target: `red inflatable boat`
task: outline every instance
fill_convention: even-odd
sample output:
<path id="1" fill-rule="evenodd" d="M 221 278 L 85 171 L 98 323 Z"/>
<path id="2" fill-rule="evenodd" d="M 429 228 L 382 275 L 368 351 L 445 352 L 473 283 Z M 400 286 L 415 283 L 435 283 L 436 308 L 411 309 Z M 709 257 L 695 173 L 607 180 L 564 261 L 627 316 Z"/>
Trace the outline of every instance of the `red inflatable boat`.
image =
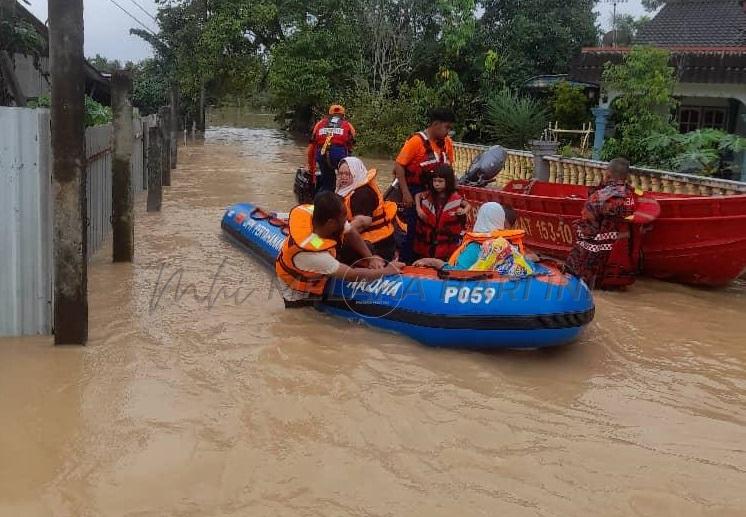
<path id="1" fill-rule="evenodd" d="M 642 247 L 642 273 L 647 276 L 675 282 L 708 286 L 724 286 L 746 272 L 746 195 L 703 197 L 669 194 L 645 193 L 645 197 L 654 197 L 661 206 L 661 214 L 644 232 Z M 566 257 L 574 242 L 573 221 L 579 218 L 585 200 L 588 196 L 589 187 L 584 186 L 539 182 L 531 180 L 513 180 L 501 190 L 462 186 L 459 192 L 476 207 L 487 201 L 496 201 L 513 207 L 520 215 L 518 223 L 527 233 L 526 242 L 534 251 L 561 259 Z"/>

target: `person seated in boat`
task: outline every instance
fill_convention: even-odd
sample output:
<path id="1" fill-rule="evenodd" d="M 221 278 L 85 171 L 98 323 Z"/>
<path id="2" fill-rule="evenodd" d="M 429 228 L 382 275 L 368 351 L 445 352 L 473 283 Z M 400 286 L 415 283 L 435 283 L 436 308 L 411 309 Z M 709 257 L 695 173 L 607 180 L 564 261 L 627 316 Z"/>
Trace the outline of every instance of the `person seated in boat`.
<path id="1" fill-rule="evenodd" d="M 610 162 L 598 189 L 588 197 L 581 214 L 581 218 L 575 223 L 576 241 L 565 263 L 564 271 L 584 280 L 591 289 L 597 286 L 602 287 L 611 275 L 606 267 L 616 243 L 623 237 L 624 223 L 633 216 L 636 203 L 636 192 L 628 183 L 630 164 L 626 159 L 616 158 Z M 619 282 L 623 284 L 629 280 Z"/>
<path id="2" fill-rule="evenodd" d="M 414 247 L 415 258 L 433 257 L 446 261 L 460 245 L 462 237 L 466 224 L 466 215 L 469 209 L 469 204 L 457 193 L 455 174 L 451 165 L 441 164 L 429 176 L 425 184 L 427 189 L 415 195 L 415 206 L 418 218 L 416 224 Z"/>
<path id="3" fill-rule="evenodd" d="M 342 198 L 333 192 L 324 192 L 316 196 L 313 205 L 298 205 L 289 214 L 289 235 L 285 240 L 275 263 L 275 270 L 286 307 L 306 306 L 322 296 L 326 283 L 330 277 L 344 279 L 349 281 L 364 280 L 372 280 L 388 275 L 398 274 L 401 264 L 394 262 L 387 263 L 383 259 L 372 254 L 355 227 L 360 218 L 354 223 L 347 222 L 347 210 Z M 339 262 L 336 258 L 336 248 L 342 240 L 364 258 L 358 262 L 358 267 L 353 268 Z"/>
<path id="4" fill-rule="evenodd" d="M 422 258 L 413 265 L 421 267 L 430 267 L 440 270 L 496 271 L 511 276 L 525 276 L 533 272 L 533 267 L 528 261 L 537 259 L 534 255 L 526 252 L 522 240 L 525 232 L 521 230 L 513 230 L 518 214 L 510 207 L 494 202 L 483 203 L 479 210 L 473 231 L 467 232 L 461 245 L 451 256 L 448 261 L 435 258 Z"/>
<path id="5" fill-rule="evenodd" d="M 369 219 L 369 224 L 361 229 L 360 234 L 369 246 L 374 254 L 381 257 L 387 261 L 393 260 L 396 250 L 396 244 L 394 234 L 394 221 L 397 215 L 398 208 L 395 202 L 385 202 L 376 182 L 376 169 L 367 170 L 364 164 L 358 157 L 347 157 L 340 162 L 337 174 L 337 184 L 336 193 L 343 198 L 347 211 L 347 220 L 351 222 L 360 216 L 365 216 L 365 220 Z M 361 258 L 357 253 L 348 246 L 343 246 L 338 257 L 341 262 L 348 264 L 353 264 Z"/>

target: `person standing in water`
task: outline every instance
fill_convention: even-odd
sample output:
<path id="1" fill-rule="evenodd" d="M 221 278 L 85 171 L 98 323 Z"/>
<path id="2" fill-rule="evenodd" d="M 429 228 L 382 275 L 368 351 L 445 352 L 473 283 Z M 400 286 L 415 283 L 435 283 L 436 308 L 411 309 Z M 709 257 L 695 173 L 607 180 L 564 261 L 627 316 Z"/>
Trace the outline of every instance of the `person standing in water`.
<path id="1" fill-rule="evenodd" d="M 581 213 L 581 218 L 575 223 L 576 241 L 565 263 L 565 271 L 584 280 L 590 288 L 603 287 L 606 274 L 606 267 L 615 245 L 620 239 L 627 240 L 628 236 L 623 235 L 627 221 L 633 216 L 636 204 L 636 192 L 627 182 L 631 164 L 626 159 L 617 158 L 610 162 L 600 186 L 588 199 Z"/>
<path id="2" fill-rule="evenodd" d="M 310 142 L 307 151 L 308 167 L 314 182 L 317 163 L 322 175 L 316 187 L 316 192 L 334 191 L 336 186 L 336 171 L 341 160 L 351 154 L 355 139 L 356 130 L 346 118 L 346 112 L 344 107 L 340 105 L 332 105 L 327 116 L 320 120 L 313 128 Z"/>
<path id="3" fill-rule="evenodd" d="M 417 133 L 408 139 L 397 156 L 394 168 L 394 172 L 401 191 L 404 210 L 403 216 L 407 225 L 407 232 L 400 249 L 400 257 L 403 262 L 410 263 L 414 260 L 414 247 L 416 227 L 418 218 L 414 199 L 417 194 L 425 190 L 427 183 L 427 176 L 440 165 L 452 164 L 454 160 L 454 151 L 453 142 L 449 135 L 455 123 L 455 115 L 450 109 L 435 109 L 430 113 L 428 127 L 423 131 Z"/>

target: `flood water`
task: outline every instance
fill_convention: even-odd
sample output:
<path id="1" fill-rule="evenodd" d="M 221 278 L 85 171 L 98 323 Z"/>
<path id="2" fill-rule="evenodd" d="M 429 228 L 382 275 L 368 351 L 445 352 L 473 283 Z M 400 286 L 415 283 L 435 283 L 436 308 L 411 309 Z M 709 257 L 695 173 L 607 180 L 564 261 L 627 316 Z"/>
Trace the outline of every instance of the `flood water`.
<path id="1" fill-rule="evenodd" d="M 597 294 L 597 317 L 580 342 L 554 351 L 483 353 L 429 349 L 405 338 L 343 322 L 308 309 L 285 311 L 264 267 L 222 238 L 219 223 L 225 205 L 247 199 L 276 210 L 291 208 L 293 169 L 305 161 L 305 148 L 264 123 L 262 129 L 212 128 L 203 144 L 191 142 L 181 149 L 172 187 L 165 189 L 162 213 L 146 214 L 142 196 L 137 200 L 136 255 L 134 265 L 110 264 L 108 247 L 99 252 L 90 268 L 90 345 L 54 349 L 49 338 L 0 339 L 0 515 L 5 516 L 208 516 L 450 516 L 495 515 L 518 516 L 726 516 L 746 513 L 746 287 L 741 283 L 719 292 L 644 280 L 624 294 Z M 388 174 L 390 163 L 377 162 Z"/>

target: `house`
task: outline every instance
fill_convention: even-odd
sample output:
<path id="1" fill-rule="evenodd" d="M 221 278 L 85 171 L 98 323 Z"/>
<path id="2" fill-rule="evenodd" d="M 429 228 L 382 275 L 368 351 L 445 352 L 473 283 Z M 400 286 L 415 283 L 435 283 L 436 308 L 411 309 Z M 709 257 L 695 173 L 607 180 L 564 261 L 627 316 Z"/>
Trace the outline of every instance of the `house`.
<path id="1" fill-rule="evenodd" d="M 670 50 L 671 62 L 678 72 L 678 83 L 675 92 L 679 102 L 676 118 L 680 131 L 686 132 L 704 128 L 715 128 L 746 136 L 746 0 L 669 0 L 662 9 L 636 36 L 635 43 L 650 45 Z M 615 47 L 584 48 L 574 64 L 570 75 L 572 79 L 601 85 L 604 66 L 606 62 L 619 63 L 629 48 Z M 593 152 L 597 155 L 603 143 L 606 124 L 610 111 L 608 106 L 617 93 L 610 91 L 594 111 L 596 118 L 596 139 Z M 746 179 L 746 157 L 742 162 L 742 179 Z"/>
<path id="2" fill-rule="evenodd" d="M 16 14 L 22 19 L 30 24 L 42 37 L 45 42 L 45 47 L 36 64 L 33 57 L 17 54 L 13 55 L 14 72 L 22 92 L 27 99 L 33 99 L 50 94 L 49 58 L 48 43 L 49 39 L 48 28 L 21 4 L 16 2 Z M 86 81 L 85 90 L 87 94 L 97 101 L 105 105 L 111 105 L 111 89 L 109 79 L 104 76 L 86 60 L 84 64 L 84 69 Z M 0 71 L 0 101 L 13 98 L 4 93 L 7 89 Z M 8 103 L 0 102 L 0 105 Z"/>

